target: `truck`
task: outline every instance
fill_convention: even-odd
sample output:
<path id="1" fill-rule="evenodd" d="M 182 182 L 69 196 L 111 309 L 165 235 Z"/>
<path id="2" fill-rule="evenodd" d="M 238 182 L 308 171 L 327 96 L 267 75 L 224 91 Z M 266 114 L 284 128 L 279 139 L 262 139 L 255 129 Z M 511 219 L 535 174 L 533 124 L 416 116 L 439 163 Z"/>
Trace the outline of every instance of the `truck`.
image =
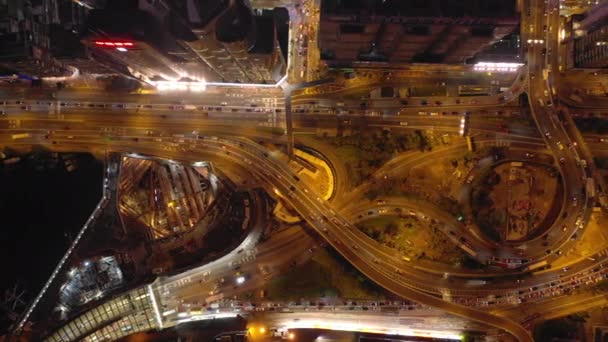
<path id="1" fill-rule="evenodd" d="M 28 133 L 20 133 L 18 134 L 13 134 L 12 137 L 13 140 L 22 139 L 28 138 L 32 136 Z"/>
<path id="2" fill-rule="evenodd" d="M 576 102 L 580 102 L 579 103 L 583 102 L 582 98 L 579 96 L 575 94 L 572 94 L 568 97 L 571 99 Z"/>
<path id="3" fill-rule="evenodd" d="M 488 282 L 487 281 L 479 279 L 474 279 L 466 281 L 466 284 L 469 285 L 475 286 L 484 285 Z"/>
<path id="4" fill-rule="evenodd" d="M 20 161 L 20 157 L 13 157 L 11 158 L 10 158 L 3 160 L 3 163 L 6 165 L 10 164 L 14 164 Z"/>
<path id="5" fill-rule="evenodd" d="M 224 298 L 224 294 L 222 293 L 217 293 L 219 294 L 212 295 L 208 297 L 205 299 L 206 303 L 216 302 L 223 299 Z"/>

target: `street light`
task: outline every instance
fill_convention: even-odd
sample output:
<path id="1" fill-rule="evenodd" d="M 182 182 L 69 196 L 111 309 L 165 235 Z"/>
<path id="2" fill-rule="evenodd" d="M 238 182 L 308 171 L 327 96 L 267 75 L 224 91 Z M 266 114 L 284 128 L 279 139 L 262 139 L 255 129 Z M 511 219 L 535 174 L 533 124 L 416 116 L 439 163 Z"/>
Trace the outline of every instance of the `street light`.
<path id="1" fill-rule="evenodd" d="M 236 278 L 236 283 L 239 284 L 239 285 L 244 283 L 245 282 L 245 278 L 244 276 L 240 276 Z"/>

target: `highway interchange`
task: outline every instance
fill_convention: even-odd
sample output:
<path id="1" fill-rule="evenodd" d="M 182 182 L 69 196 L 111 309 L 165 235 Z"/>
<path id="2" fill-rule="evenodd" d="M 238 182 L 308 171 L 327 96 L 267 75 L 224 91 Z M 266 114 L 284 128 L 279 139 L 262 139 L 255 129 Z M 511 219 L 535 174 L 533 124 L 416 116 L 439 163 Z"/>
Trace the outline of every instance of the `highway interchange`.
<path id="1" fill-rule="evenodd" d="M 348 181 L 342 165 L 318 142 L 315 147 L 331 162 L 336 174 L 336 197 L 329 202 L 320 199 L 311 188 L 297 179 L 280 152 L 270 151 L 257 142 L 284 144 L 284 103 L 280 89 L 267 88 L 255 93 L 249 90 L 231 89 L 228 100 L 221 88 L 211 89 L 197 100 L 181 104 L 181 98 L 123 95 L 118 103 L 112 96 L 91 92 L 58 91 L 58 100 L 52 99 L 47 91 L 20 89 L 2 89 L 2 99 L 8 102 L 1 107 L 7 112 L 0 123 L 2 145 L 42 145 L 57 151 L 96 151 L 105 150 L 155 156 L 187 163 L 209 161 L 228 178 L 239 179 L 252 175 L 257 180 L 242 187 L 258 186 L 291 206 L 321 238 L 367 277 L 397 295 L 447 312 L 506 330 L 520 341 L 531 341 L 530 333 L 522 324 L 520 310 L 497 309 L 487 303 L 489 295 L 501 298 L 494 304 L 507 306 L 525 299 L 532 303 L 556 296 L 558 301 L 569 301 L 564 289 L 604 276 L 607 256 L 602 252 L 570 266 L 567 272 L 555 269 L 519 281 L 520 274 L 507 271 L 488 274 L 436 265 L 403 261 L 401 254 L 372 240 L 353 226 L 359 217 L 371 211 L 378 216 L 379 210 L 400 208 L 420 217 L 432 218 L 444 227 L 443 231 L 450 238 L 450 231 L 458 232 L 452 239 L 458 245 L 458 237 L 465 237 L 474 248 L 480 261 L 485 262 L 490 256 L 534 262 L 545 259 L 551 262 L 571 246 L 589 218 L 594 200 L 581 191 L 582 178 L 593 177 L 600 183 L 591 155 L 606 155 L 607 147 L 597 143 L 598 137 L 585 138 L 576 129 L 569 115 L 563 115 L 570 124 L 565 126 L 556 115 L 558 110 L 565 110 L 552 90 L 559 87 L 558 33 L 559 17 L 555 2 L 530 1 L 530 16 L 523 14 L 524 27 L 535 26 L 534 32 L 524 31 L 522 40 L 543 36 L 553 54 L 542 55 L 542 45 L 530 45 L 522 83 L 517 76 L 511 89 L 518 89 L 505 100 L 503 95 L 469 98 L 470 103 L 457 103 L 449 98 L 441 99 L 442 104 L 429 107 L 414 103 L 404 105 L 394 100 L 375 101 L 369 108 L 362 111 L 357 100 L 344 102 L 346 113 L 336 114 L 336 101 L 319 94 L 293 95 L 295 141 L 306 146 L 311 132 L 320 127 L 388 127 L 399 130 L 424 129 L 457 133 L 461 114 L 466 110 L 471 117 L 470 130 L 480 143 L 498 140 L 508 141 L 513 150 L 534 152 L 536 161 L 560 168 L 565 191 L 562 210 L 546 239 L 540 236 L 526 243 L 526 250 L 495 245 L 441 210 L 425 203 L 419 203 L 388 197 L 381 203 L 361 199 L 369 182 L 355 189 Z M 308 234 L 291 231 L 266 246 L 254 246 L 255 236 L 250 236 L 239 249 L 213 263 L 161 281 L 156 286 L 164 302 L 196 296 L 200 280 L 210 285 L 233 271 L 223 263 L 243 257 L 239 250 L 256 258 L 247 269 L 254 274 L 256 263 L 267 261 L 276 269 L 319 243 Z M 506 133 L 493 121 L 484 119 L 500 111 L 510 113 L 519 109 L 511 101 L 524 90 L 529 94 L 531 113 L 539 130 L 520 128 Z M 399 169 L 466 151 L 466 144 L 462 143 L 425 153 L 405 153 L 373 173 L 375 179 L 400 172 Z M 399 116 L 384 116 L 375 114 L 386 109 L 399 109 Z M 491 278 L 486 285 L 471 286 L 469 279 Z M 165 295 L 167 284 L 189 279 Z M 32 135 L 25 139 L 13 140 L 10 135 L 24 132 Z M 551 69 L 551 78 L 544 80 L 542 75 L 545 68 Z M 574 148 L 560 149 L 557 141 Z M 573 197 L 578 197 L 579 206 L 572 206 Z M 581 166 L 580 159 L 587 160 L 587 167 Z M 257 279 L 251 286 L 263 283 L 263 279 Z M 356 91 L 374 86 L 361 85 Z M 548 23 L 549 28 L 545 34 L 542 27 Z M 434 108 L 442 114 L 433 117 Z M 446 280 L 445 272 L 453 276 Z"/>

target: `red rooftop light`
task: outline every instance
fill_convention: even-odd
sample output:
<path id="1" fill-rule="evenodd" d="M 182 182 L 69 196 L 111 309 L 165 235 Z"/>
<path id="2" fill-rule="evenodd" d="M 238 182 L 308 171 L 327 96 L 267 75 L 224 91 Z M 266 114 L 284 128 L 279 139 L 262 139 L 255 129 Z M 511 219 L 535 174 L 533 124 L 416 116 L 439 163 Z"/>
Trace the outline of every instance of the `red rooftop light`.
<path id="1" fill-rule="evenodd" d="M 94 44 L 98 46 L 115 47 L 131 47 L 135 46 L 133 42 L 121 41 L 94 41 Z"/>

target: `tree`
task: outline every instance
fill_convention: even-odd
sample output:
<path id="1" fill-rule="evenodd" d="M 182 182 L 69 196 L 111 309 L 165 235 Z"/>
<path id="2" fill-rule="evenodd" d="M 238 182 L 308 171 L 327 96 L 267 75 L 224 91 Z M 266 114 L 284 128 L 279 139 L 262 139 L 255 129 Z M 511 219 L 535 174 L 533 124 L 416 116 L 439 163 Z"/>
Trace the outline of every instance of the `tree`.
<path id="1" fill-rule="evenodd" d="M 385 235 L 386 234 L 390 236 L 394 236 L 398 231 L 398 226 L 393 222 L 389 222 L 384 228 Z"/>
<path id="2" fill-rule="evenodd" d="M 590 316 L 588 312 L 584 311 L 583 312 L 579 312 L 569 316 L 567 317 L 574 322 L 581 323 L 586 323 L 587 320 Z"/>
<path id="3" fill-rule="evenodd" d="M 365 192 L 365 197 L 369 200 L 373 201 L 374 200 L 380 195 L 380 191 L 375 187 Z"/>
<path id="4" fill-rule="evenodd" d="M 576 333 L 578 324 L 570 319 L 566 318 L 561 318 L 563 319 L 558 319 L 546 321 L 541 324 L 534 329 L 533 337 L 535 341 L 550 341 L 554 338 L 571 338 Z"/>
<path id="5" fill-rule="evenodd" d="M 461 341 L 464 342 L 473 342 L 475 341 L 475 337 L 473 336 L 468 332 L 464 332 L 462 335 L 462 337 Z"/>

